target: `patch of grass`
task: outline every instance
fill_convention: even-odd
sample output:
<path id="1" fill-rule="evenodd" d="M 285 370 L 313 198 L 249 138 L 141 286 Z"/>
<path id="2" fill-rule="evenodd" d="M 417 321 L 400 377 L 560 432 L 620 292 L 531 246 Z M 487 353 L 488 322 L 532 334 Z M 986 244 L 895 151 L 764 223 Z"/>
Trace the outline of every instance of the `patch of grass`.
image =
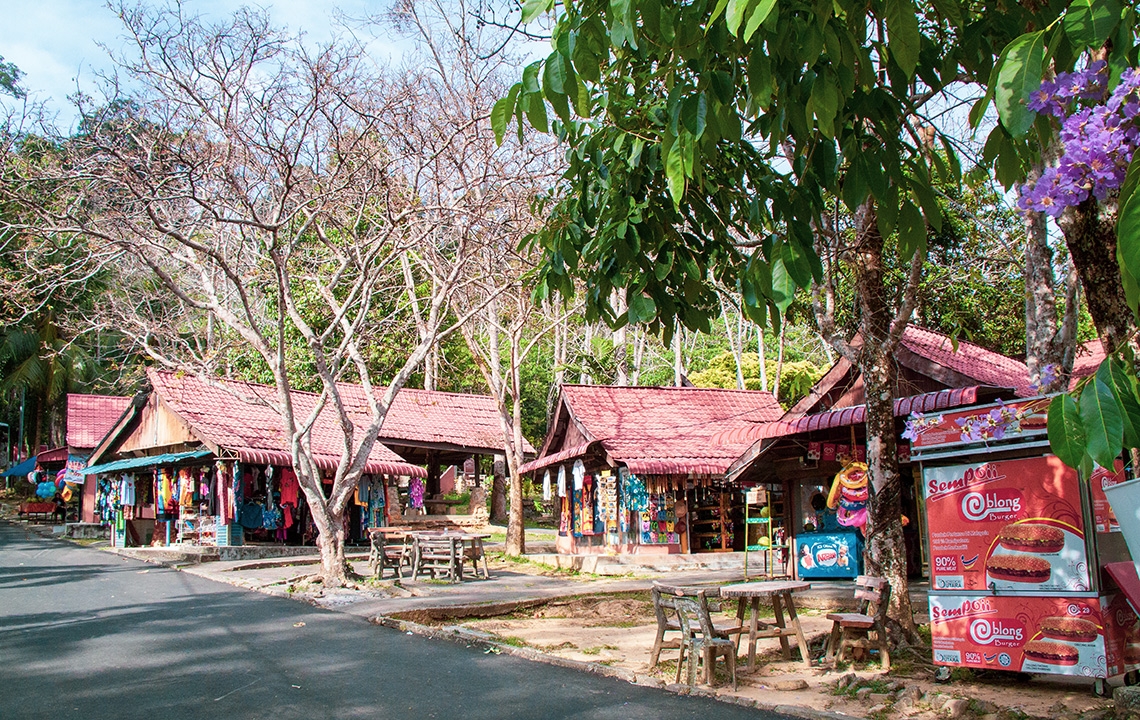
<path id="1" fill-rule="evenodd" d="M 487 553 L 498 560 L 505 562 L 541 568 L 553 574 L 570 577 L 576 577 L 580 576 L 584 577 L 595 578 L 600 577 L 592 573 L 588 573 L 575 569 L 558 568 L 552 565 L 535 561 L 523 556 L 513 556 L 498 552 Z"/>
<path id="2" fill-rule="evenodd" d="M 599 646 L 590 646 L 592 647 L 582 648 L 581 652 L 586 655 L 599 655 L 603 648 Z"/>
<path id="3" fill-rule="evenodd" d="M 833 690 L 832 695 L 844 696 L 854 698 L 857 691 L 863 688 L 870 688 L 872 693 L 888 693 L 892 690 L 892 685 L 891 681 L 878 678 L 873 678 L 868 680 L 859 680 L 852 683 L 842 690 Z"/>
<path id="4" fill-rule="evenodd" d="M 505 636 L 498 639 L 499 642 L 506 645 L 522 648 L 529 647 L 529 643 L 523 638 L 516 636 Z"/>

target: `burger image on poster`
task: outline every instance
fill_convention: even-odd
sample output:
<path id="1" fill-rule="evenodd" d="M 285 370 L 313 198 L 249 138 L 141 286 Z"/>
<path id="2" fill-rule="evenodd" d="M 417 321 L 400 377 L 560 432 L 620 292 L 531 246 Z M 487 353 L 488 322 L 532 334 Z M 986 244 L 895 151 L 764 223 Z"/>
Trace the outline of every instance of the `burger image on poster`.
<path id="1" fill-rule="evenodd" d="M 987 574 L 996 589 L 1016 590 L 1020 588 L 1029 589 L 1026 584 L 1045 589 L 1083 591 L 1089 588 L 1088 572 L 1083 538 L 1075 532 L 1044 522 L 1029 520 L 1007 524 L 997 533 L 985 566 Z"/>

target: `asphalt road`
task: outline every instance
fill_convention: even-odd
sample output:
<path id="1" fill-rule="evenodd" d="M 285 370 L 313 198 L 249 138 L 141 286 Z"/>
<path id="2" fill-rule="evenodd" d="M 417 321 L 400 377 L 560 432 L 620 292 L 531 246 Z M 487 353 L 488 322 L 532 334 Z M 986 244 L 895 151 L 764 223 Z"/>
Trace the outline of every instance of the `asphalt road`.
<path id="1" fill-rule="evenodd" d="M 20 527 L 0 522 L 0 719 L 33 718 L 187 718 L 462 718 L 466 720 L 517 718 L 621 718 L 745 718 L 775 720 L 780 716 L 700 698 L 685 697 L 571 670 L 485 652 L 480 648 L 414 636 L 369 624 L 363 619 L 239 589 L 192 575 L 29 534 Z"/>

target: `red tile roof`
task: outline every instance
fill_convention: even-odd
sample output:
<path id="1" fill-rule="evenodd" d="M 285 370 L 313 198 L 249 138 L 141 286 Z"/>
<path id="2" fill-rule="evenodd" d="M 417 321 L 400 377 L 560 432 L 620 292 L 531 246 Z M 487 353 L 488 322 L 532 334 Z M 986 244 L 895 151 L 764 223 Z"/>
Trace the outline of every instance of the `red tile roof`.
<path id="1" fill-rule="evenodd" d="M 380 433 L 381 439 L 395 445 L 405 442 L 439 444 L 502 453 L 504 444 L 496 400 L 492 396 L 453 393 L 404 388 L 397 395 L 390 409 Z M 534 454 L 534 449 L 524 438 L 524 453 Z"/>
<path id="2" fill-rule="evenodd" d="M 714 445 L 712 438 L 723 431 L 774 421 L 783 414 L 782 409 L 770 392 L 700 388 L 599 386 L 595 385 L 563 385 L 562 397 L 572 417 L 592 440 L 597 440 L 616 462 L 624 463 L 633 473 L 654 474 L 699 473 L 704 474 L 722 474 L 747 446 L 748 442 Z"/>
<path id="3" fill-rule="evenodd" d="M 131 402 L 131 397 L 77 394 L 67 394 L 67 435 L 66 442 L 69 447 L 80 449 L 90 449 L 96 447 L 113 427 Z"/>
<path id="4" fill-rule="evenodd" d="M 1098 339 L 1094 339 L 1085 343 L 1077 349 L 1077 353 L 1074 359 L 1070 389 L 1074 389 L 1079 380 L 1095 373 L 1101 363 L 1106 357 L 1102 342 Z"/>
<path id="5" fill-rule="evenodd" d="M 289 448 L 284 436 L 280 416 L 268 405 L 258 404 L 257 400 L 276 402 L 276 389 L 267 385 L 218 379 L 208 383 L 197 377 L 150 369 L 148 375 L 156 395 L 202 439 L 235 452 L 242 461 L 286 465 L 292 464 Z M 316 464 L 324 470 L 334 470 L 340 462 L 343 440 L 334 408 L 326 405 L 320 412 L 312 434 L 312 447 Z M 423 468 L 406 463 L 390 449 L 377 441 L 372 450 L 364 472 L 426 476 Z M 359 434 L 363 434 L 369 422 L 369 413 L 361 386 L 343 385 L 342 396 Z M 305 417 L 315 408 L 319 395 L 294 390 L 292 399 L 297 417 Z M 251 400 L 238 399 L 236 393 Z"/>
<path id="6" fill-rule="evenodd" d="M 915 326 L 910 324 L 904 332 L 901 344 L 909 350 L 929 360 L 972 379 L 982 385 L 1016 388 L 1019 395 L 1032 392 L 1028 390 L 1028 368 L 1024 363 L 966 341 L 959 339 L 956 352 L 950 337 L 937 332 Z"/>

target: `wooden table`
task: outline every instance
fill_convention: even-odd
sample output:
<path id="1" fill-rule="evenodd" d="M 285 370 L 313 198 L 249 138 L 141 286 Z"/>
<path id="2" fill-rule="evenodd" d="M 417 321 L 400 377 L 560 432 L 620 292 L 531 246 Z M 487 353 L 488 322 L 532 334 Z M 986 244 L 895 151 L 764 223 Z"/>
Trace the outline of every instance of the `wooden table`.
<path id="1" fill-rule="evenodd" d="M 728 599 L 738 598 L 737 619 L 743 622 L 746 600 L 751 599 L 751 616 L 749 626 L 749 671 L 755 671 L 755 654 L 757 638 L 778 637 L 784 658 L 791 659 L 788 637 L 794 635 L 797 639 L 802 659 L 806 667 L 811 668 L 811 661 L 807 643 L 794 606 L 793 593 L 810 588 L 810 583 L 791 581 L 761 581 L 727 585 L 720 588 L 721 597 Z M 759 621 L 759 601 L 765 597 L 770 597 L 773 607 L 774 627 L 770 627 L 770 623 Z M 786 625 L 784 615 L 785 608 L 788 616 Z"/>
<path id="2" fill-rule="evenodd" d="M 478 578 L 479 572 L 478 559 L 483 558 L 483 579 L 489 579 L 489 569 L 482 541 L 489 538 L 490 534 L 447 532 L 418 532 L 411 534 L 413 541 L 413 580 L 417 577 L 422 569 L 433 567 L 433 562 L 425 561 L 424 548 L 433 541 L 446 541 L 450 549 L 449 575 L 453 581 L 462 581 L 464 572 L 463 568 L 467 549 L 471 549 L 473 570 Z M 440 565 L 434 563 L 434 568 L 438 569 Z"/>

